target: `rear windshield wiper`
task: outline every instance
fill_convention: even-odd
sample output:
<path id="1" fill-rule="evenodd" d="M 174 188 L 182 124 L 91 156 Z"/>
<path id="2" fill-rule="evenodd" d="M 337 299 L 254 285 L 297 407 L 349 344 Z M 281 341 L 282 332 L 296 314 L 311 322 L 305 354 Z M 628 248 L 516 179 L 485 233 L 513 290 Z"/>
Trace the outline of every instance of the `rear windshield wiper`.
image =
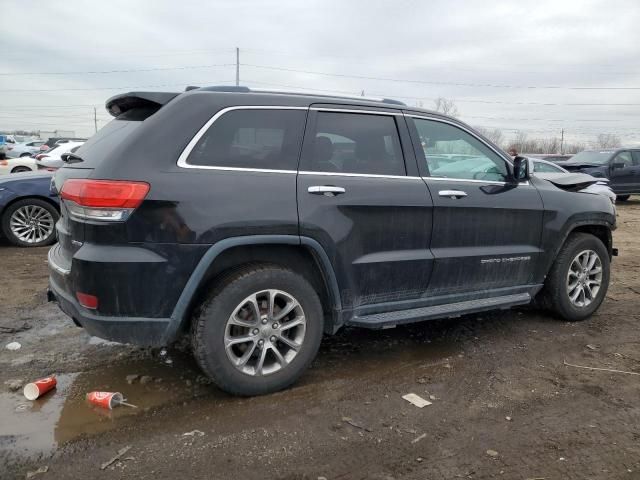
<path id="1" fill-rule="evenodd" d="M 63 162 L 71 164 L 72 163 L 79 163 L 84 161 L 80 156 L 73 153 L 66 153 L 61 155 L 61 158 Z"/>

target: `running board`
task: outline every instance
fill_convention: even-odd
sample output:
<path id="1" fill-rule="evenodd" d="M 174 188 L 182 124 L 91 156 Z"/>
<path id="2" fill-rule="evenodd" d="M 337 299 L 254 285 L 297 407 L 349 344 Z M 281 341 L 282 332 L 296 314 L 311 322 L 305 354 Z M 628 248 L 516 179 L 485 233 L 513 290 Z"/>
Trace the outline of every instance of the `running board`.
<path id="1" fill-rule="evenodd" d="M 516 294 L 447 304 L 396 311 L 359 316 L 355 316 L 346 322 L 346 325 L 375 329 L 392 327 L 399 324 L 410 323 L 433 319 L 457 317 L 466 314 L 495 309 L 507 309 L 513 306 L 531 303 L 531 296 L 527 293 Z"/>

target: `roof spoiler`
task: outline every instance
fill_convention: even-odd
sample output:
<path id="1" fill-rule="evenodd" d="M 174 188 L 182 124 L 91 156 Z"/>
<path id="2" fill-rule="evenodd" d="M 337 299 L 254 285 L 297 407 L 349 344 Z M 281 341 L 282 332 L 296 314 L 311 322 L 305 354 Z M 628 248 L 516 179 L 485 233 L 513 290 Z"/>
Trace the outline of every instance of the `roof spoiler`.
<path id="1" fill-rule="evenodd" d="M 114 96 L 107 100 L 105 106 L 110 115 L 115 117 L 133 108 L 140 107 L 155 107 L 159 108 L 166 104 L 180 94 L 173 92 L 130 92 Z"/>

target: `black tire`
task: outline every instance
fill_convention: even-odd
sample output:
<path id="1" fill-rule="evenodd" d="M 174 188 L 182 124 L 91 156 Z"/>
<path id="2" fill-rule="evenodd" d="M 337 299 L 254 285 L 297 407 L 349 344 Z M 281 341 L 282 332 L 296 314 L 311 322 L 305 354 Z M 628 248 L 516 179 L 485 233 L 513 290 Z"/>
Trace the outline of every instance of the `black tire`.
<path id="1" fill-rule="evenodd" d="M 33 171 L 29 168 L 24 166 L 17 166 L 19 167 L 15 167 L 12 171 L 11 169 L 11 173 L 15 173 L 26 172 Z"/>
<path id="2" fill-rule="evenodd" d="M 618 201 L 625 202 L 629 200 L 630 196 L 631 195 L 617 195 L 616 197 L 616 201 Z"/>
<path id="3" fill-rule="evenodd" d="M 33 154 L 26 152 L 20 155 L 20 158 L 29 157 Z"/>
<path id="4" fill-rule="evenodd" d="M 600 306 L 606 295 L 610 277 L 610 259 L 607 249 L 600 239 L 590 234 L 582 233 L 575 233 L 570 235 L 558 254 L 550 271 L 543 288 L 539 295 L 539 305 L 551 311 L 561 318 L 568 321 L 579 321 L 590 317 Z M 571 264 L 577 255 L 584 250 L 594 251 L 600 259 L 602 267 L 602 275 L 600 288 L 590 304 L 580 307 L 573 304 L 570 299 L 567 290 L 567 278 Z"/>
<path id="5" fill-rule="evenodd" d="M 16 202 L 10 205 L 4 212 L 1 219 L 2 231 L 6 239 L 14 245 L 21 247 L 36 247 L 50 245 L 56 241 L 55 223 L 59 220 L 59 214 L 55 207 L 46 201 L 35 198 L 28 198 Z M 52 218 L 54 227 L 50 235 L 42 241 L 31 243 L 22 240 L 13 233 L 10 227 L 10 221 L 13 214 L 19 209 L 26 206 L 35 206 L 43 208 L 48 211 Z"/>
<path id="6" fill-rule="evenodd" d="M 191 342 L 195 358 L 202 370 L 223 390 L 234 395 L 249 396 L 267 394 L 281 390 L 293 384 L 309 366 L 317 354 L 323 334 L 323 311 L 318 295 L 306 279 L 290 270 L 276 265 L 263 265 L 246 266 L 222 276 L 194 315 Z M 251 294 L 271 289 L 280 290 L 295 298 L 302 309 L 307 322 L 302 343 L 293 359 L 278 371 L 263 375 L 254 375 L 243 372 L 234 366 L 225 349 L 224 340 L 228 320 L 237 307 Z"/>

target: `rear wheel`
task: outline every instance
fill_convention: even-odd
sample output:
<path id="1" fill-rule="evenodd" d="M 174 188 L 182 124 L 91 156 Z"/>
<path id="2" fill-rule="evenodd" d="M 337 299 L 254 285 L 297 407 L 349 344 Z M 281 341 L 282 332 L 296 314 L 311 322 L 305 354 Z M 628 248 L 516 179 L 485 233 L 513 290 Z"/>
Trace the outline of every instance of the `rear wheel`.
<path id="1" fill-rule="evenodd" d="M 604 299 L 608 288 L 610 273 L 610 263 L 608 251 L 600 239 L 590 234 L 578 233 L 569 236 L 559 253 L 552 267 L 541 295 L 542 304 L 565 320 L 574 321 L 586 319 L 596 311 Z"/>
<path id="2" fill-rule="evenodd" d="M 11 173 L 13 173 L 28 172 L 32 170 L 31 169 L 27 167 L 23 166 L 18 166 L 11 170 Z"/>
<path id="3" fill-rule="evenodd" d="M 34 198 L 28 198 L 14 203 L 7 208 L 2 217 L 2 229 L 5 236 L 10 242 L 17 246 L 26 247 L 35 247 L 48 245 L 54 243 L 56 237 L 55 232 L 55 224 L 59 217 L 57 210 L 52 205 L 45 201 Z"/>
<path id="4" fill-rule="evenodd" d="M 273 265 L 263 265 L 244 268 L 223 277 L 196 314 L 192 330 L 192 343 L 195 356 L 201 368 L 222 389 L 233 394 L 250 396 L 270 393 L 286 388 L 298 379 L 316 356 L 323 333 L 323 314 L 321 304 L 317 294 L 306 279 L 288 269 Z"/>
<path id="5" fill-rule="evenodd" d="M 619 201 L 624 202 L 630 199 L 630 195 L 617 195 L 616 197 L 616 201 Z"/>

